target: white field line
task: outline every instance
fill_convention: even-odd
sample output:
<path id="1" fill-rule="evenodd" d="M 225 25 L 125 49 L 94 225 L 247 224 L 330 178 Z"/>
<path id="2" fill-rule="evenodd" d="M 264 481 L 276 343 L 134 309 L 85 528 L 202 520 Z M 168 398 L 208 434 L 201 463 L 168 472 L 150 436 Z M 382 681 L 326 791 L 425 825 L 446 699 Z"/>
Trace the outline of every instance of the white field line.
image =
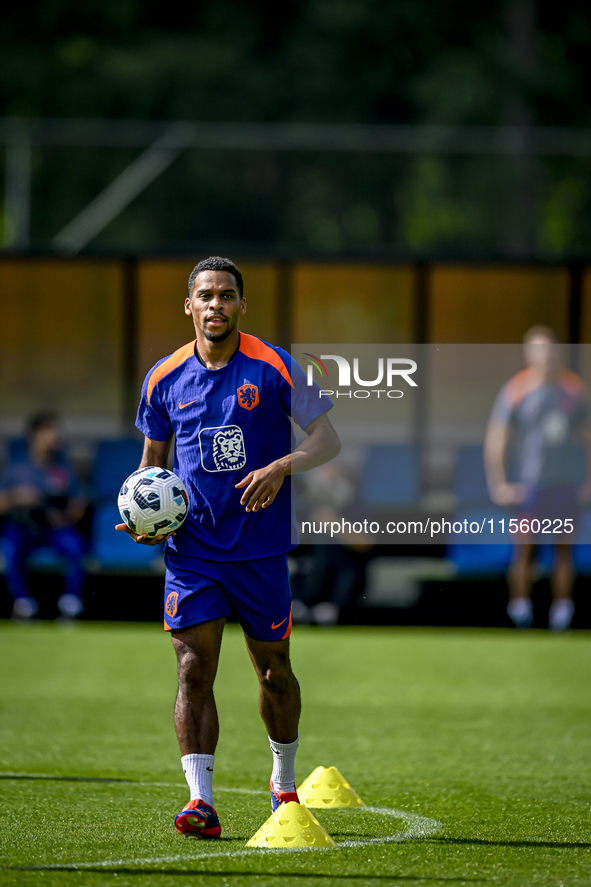
<path id="1" fill-rule="evenodd" d="M 229 858 L 255 856 L 261 853 L 278 855 L 297 852 L 313 852 L 323 848 L 293 848 L 277 849 L 254 848 L 237 850 L 205 852 L 193 855 L 186 854 L 162 857 L 151 857 L 71 863 L 7 867 L 13 870 L 41 871 L 48 870 L 83 870 L 99 868 L 104 869 L 150 865 L 154 866 L 181 862 L 185 864 L 216 858 Z M 342 841 L 337 843 L 336 850 L 404 842 L 430 836 L 437 833 L 442 826 L 437 820 L 419 815 L 411 812 L 394 808 L 368 806 L 351 811 L 343 807 L 348 813 L 363 812 L 392 817 L 403 821 L 408 827 L 405 831 L 376 838 Z"/>
<path id="2" fill-rule="evenodd" d="M 270 790 L 229 787 L 214 785 L 214 792 L 231 792 L 239 794 L 260 795 L 268 795 Z M 187 788 L 186 783 L 166 783 L 138 782 L 137 785 L 148 786 L 155 786 L 181 788 Z"/>
<path id="3" fill-rule="evenodd" d="M 411 812 L 394 808 L 368 806 L 364 808 L 356 808 L 361 812 L 368 812 L 391 817 L 401 820 L 408 826 L 407 831 L 391 835 L 371 839 L 347 840 L 338 843 L 336 847 L 356 847 L 368 845 L 402 842 L 430 836 L 435 834 L 443 827 L 437 820 L 419 815 Z"/>

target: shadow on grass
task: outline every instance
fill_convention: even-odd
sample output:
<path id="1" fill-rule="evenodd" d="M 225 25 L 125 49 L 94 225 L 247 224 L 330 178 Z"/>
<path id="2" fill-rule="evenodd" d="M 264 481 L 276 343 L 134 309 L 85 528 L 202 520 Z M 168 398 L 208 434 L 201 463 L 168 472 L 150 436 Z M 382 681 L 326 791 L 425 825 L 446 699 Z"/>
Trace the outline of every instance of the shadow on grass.
<path id="1" fill-rule="evenodd" d="M 330 836 L 335 840 L 341 839 L 344 840 L 363 840 L 361 839 L 375 840 L 378 836 L 374 833 L 367 834 L 355 831 L 336 831 L 330 830 Z"/>
<path id="2" fill-rule="evenodd" d="M 456 845 L 475 845 L 496 847 L 533 848 L 579 849 L 587 849 L 591 848 L 591 843 L 587 842 L 567 842 L 526 840 L 522 841 L 477 839 L 465 838 L 433 837 L 424 840 L 429 843 L 434 843 Z"/>
<path id="3" fill-rule="evenodd" d="M 110 778 L 54 775 L 36 774 L 0 774 L 0 779 L 5 780 L 32 780 L 55 781 L 81 782 L 100 783 L 144 784 L 137 781 L 124 778 Z"/>
<path id="4" fill-rule="evenodd" d="M 481 883 L 487 879 L 481 878 L 467 878 L 463 876 L 451 877 L 432 877 L 390 874 L 392 875 L 366 874 L 340 874 L 297 872 L 291 870 L 282 872 L 226 871 L 185 868 L 154 869 L 118 868 L 92 867 L 88 866 L 78 869 L 74 869 L 70 866 L 56 866 L 47 866 L 0 867 L 0 870 L 19 871 L 38 871 L 94 873 L 133 876 L 179 876 L 185 878 L 189 875 L 198 875 L 202 877 L 245 878 L 252 878 L 263 877 L 268 879 L 273 878 L 351 880 L 361 881 L 376 880 L 391 882 L 407 881 L 412 882 L 446 882 L 456 883 L 460 882 Z"/>

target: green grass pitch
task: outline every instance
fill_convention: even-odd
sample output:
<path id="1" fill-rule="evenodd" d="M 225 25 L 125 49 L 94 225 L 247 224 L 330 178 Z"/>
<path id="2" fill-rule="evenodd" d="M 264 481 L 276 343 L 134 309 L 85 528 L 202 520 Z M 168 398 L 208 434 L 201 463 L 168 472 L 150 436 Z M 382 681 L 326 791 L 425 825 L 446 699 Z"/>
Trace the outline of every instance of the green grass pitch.
<path id="1" fill-rule="evenodd" d="M 175 665 L 169 638 L 155 625 L 83 624 L 72 630 L 48 623 L 26 626 L 0 623 L 0 735 L 1 885 L 156 887 L 188 885 L 456 885 L 591 885 L 591 637 L 584 633 L 555 636 L 541 632 L 377 628 L 295 629 L 291 650 L 304 701 L 297 765 L 301 782 L 317 765 L 336 765 L 368 805 L 383 811 L 314 811 L 339 846 L 334 851 L 245 850 L 245 843 L 269 815 L 270 752 L 256 706 L 257 686 L 238 627 L 227 626 L 217 687 L 221 726 L 214 784 L 216 806 L 223 826 L 223 840 L 209 843 L 176 835 L 172 818 L 188 799 L 172 725 Z"/>

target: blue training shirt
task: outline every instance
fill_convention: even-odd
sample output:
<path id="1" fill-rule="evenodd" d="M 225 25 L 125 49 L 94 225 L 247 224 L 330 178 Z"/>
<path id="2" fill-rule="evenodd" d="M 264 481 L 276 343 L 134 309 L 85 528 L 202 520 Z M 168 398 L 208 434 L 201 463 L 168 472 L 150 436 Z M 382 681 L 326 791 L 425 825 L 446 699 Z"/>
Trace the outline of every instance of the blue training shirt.
<path id="1" fill-rule="evenodd" d="M 535 368 L 529 367 L 520 371 L 505 384 L 497 397 L 492 413 L 492 419 L 508 423 L 516 433 L 513 453 L 517 480 L 525 483 L 533 489 L 540 489 L 559 486 L 576 487 L 582 483 L 584 455 L 584 433 L 589 421 L 588 391 L 584 381 L 570 370 L 562 369 L 555 382 L 543 384 Z"/>
<path id="2" fill-rule="evenodd" d="M 295 439 L 289 416 L 303 429 L 334 404 L 325 397 L 320 397 L 318 385 L 309 386 L 304 372 L 285 350 L 241 332 L 239 350 L 228 364 L 218 369 L 207 369 L 196 356 L 194 340 L 160 361 L 149 371 L 143 385 L 136 426 L 150 440 L 164 441 L 175 435 L 174 471 L 184 482 L 190 498 L 190 511 L 183 527 L 166 542 L 167 549 L 183 556 L 216 560 L 240 561 L 282 554 L 293 548 L 292 529 L 296 525 L 291 480 L 287 476 L 273 503 L 265 508 L 248 514 L 239 501 L 246 488 L 234 489 L 248 474 L 292 452 Z"/>

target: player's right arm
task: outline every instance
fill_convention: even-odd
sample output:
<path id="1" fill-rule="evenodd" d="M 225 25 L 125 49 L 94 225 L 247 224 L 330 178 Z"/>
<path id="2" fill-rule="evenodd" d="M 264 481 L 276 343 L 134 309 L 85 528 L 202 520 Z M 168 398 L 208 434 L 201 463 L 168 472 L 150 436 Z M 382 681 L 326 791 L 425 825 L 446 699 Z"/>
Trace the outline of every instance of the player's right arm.
<path id="1" fill-rule="evenodd" d="M 503 419 L 493 416 L 488 424 L 484 445 L 484 460 L 487 484 L 491 501 L 498 505 L 512 505 L 523 501 L 525 493 L 523 484 L 508 481 L 505 466 L 511 438 L 511 428 L 509 423 Z"/>
<path id="2" fill-rule="evenodd" d="M 139 466 L 139 470 L 145 467 L 152 466 L 166 468 L 172 437 L 165 441 L 152 440 L 146 437 L 144 439 L 144 447 L 141 461 Z"/>
<path id="3" fill-rule="evenodd" d="M 172 438 L 165 441 L 156 441 L 145 437 L 142 458 L 137 470 L 151 466 L 166 468 Z M 138 534 L 133 531 L 123 522 L 115 526 L 115 530 L 126 532 L 139 544 L 152 545 L 160 544 L 171 535 L 176 534 L 159 535 L 154 537 L 150 537 L 146 534 Z"/>

